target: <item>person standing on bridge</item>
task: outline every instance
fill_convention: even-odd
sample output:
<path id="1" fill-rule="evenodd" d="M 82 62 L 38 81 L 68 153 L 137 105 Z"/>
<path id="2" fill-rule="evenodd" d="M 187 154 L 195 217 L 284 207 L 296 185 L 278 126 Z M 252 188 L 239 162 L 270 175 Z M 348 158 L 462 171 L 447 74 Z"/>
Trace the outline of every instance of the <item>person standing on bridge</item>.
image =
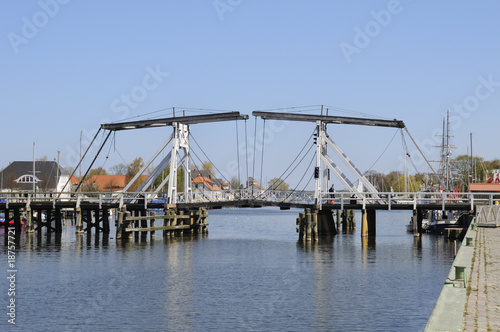
<path id="1" fill-rule="evenodd" d="M 330 196 L 331 200 L 330 199 L 330 204 L 333 204 L 334 202 L 335 194 L 334 194 L 335 192 L 334 185 L 333 182 L 329 190 L 330 194 L 331 192 Z"/>

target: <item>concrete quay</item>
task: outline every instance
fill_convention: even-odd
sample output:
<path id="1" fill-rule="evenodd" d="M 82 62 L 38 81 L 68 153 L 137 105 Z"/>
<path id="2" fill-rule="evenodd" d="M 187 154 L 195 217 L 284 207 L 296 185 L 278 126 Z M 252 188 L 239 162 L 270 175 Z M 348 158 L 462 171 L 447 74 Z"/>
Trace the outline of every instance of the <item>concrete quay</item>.
<path id="1" fill-rule="evenodd" d="M 479 227 L 477 231 L 474 259 L 470 279 L 470 288 L 465 307 L 463 326 L 463 331 L 500 331 L 500 228 L 485 228 Z"/>
<path id="2" fill-rule="evenodd" d="M 468 230 L 438 299 L 424 331 L 500 331 L 500 227 L 478 227 L 475 219 Z"/>

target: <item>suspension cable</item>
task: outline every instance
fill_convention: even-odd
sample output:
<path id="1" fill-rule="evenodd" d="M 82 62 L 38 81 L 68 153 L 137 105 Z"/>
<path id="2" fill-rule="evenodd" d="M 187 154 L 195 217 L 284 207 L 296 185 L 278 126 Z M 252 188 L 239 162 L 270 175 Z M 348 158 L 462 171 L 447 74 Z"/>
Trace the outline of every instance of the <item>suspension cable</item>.
<path id="1" fill-rule="evenodd" d="M 76 189 L 75 190 L 76 193 L 80 187 L 82 183 L 82 180 L 87 176 L 90 171 L 91 168 L 95 162 L 103 148 L 105 144 L 110 136 L 112 132 L 113 131 L 110 131 L 104 140 L 95 156 L 93 160 L 89 166 L 85 174 L 81 180 L 80 178 L 80 181 Z"/>
<path id="2" fill-rule="evenodd" d="M 198 143 L 192 134 L 190 132 L 190 136 L 201 151 L 203 154 L 213 166 L 216 170 L 223 178 L 223 179 L 229 183 L 228 179 L 222 174 L 222 173 L 215 165 L 210 159 Z M 213 174 L 215 178 L 215 176 L 217 174 Z"/>
<path id="3" fill-rule="evenodd" d="M 254 188 L 253 183 L 255 183 L 255 171 L 256 153 L 256 147 L 257 129 L 257 117 L 255 116 L 254 135 L 254 144 L 253 159 L 253 163 L 252 176 L 253 180 L 252 187 L 252 198 L 253 196 L 253 190 Z"/>
<path id="4" fill-rule="evenodd" d="M 248 186 L 249 171 L 248 154 L 248 143 L 247 126 L 247 121 L 245 118 L 245 146 L 246 168 L 246 176 L 247 188 Z"/>
<path id="5" fill-rule="evenodd" d="M 236 146 L 237 162 L 237 166 L 238 168 L 237 173 L 238 179 L 238 183 L 241 184 L 240 169 L 240 165 L 239 146 L 239 135 L 238 126 L 238 122 L 236 119 L 235 123 L 236 127 Z M 232 188 L 232 189 L 236 189 L 236 188 Z M 237 188 L 237 189 L 241 189 L 239 188 Z"/>
<path id="6" fill-rule="evenodd" d="M 395 137 L 398 132 L 399 131 L 395 131 L 394 135 L 393 136 L 388 144 L 380 155 L 377 159 L 369 168 L 365 173 L 365 174 L 371 170 L 378 162 L 385 153 L 391 144 Z"/>
<path id="7" fill-rule="evenodd" d="M 313 131 L 300 151 L 294 159 L 282 174 L 261 194 L 263 195 L 270 190 L 279 182 L 283 182 L 291 175 L 304 159 L 307 155 L 307 153 L 305 154 L 297 164 L 290 172 L 287 176 L 283 178 L 283 177 L 294 164 L 301 155 L 306 147 L 309 145 L 310 141 L 313 136 L 315 129 Z"/>
<path id="8" fill-rule="evenodd" d="M 266 121 L 264 118 L 263 125 L 263 130 L 262 147 L 261 164 L 261 168 L 260 179 L 261 183 L 263 183 L 262 180 L 263 182 L 262 176 L 263 178 L 263 173 L 264 155 L 264 149 L 265 143 L 264 145 L 265 137 L 265 127 Z"/>
<path id="9" fill-rule="evenodd" d="M 316 157 L 316 151 L 315 151 L 311 160 L 304 173 L 299 181 L 297 185 L 287 196 L 284 200 L 284 201 L 288 199 L 293 193 L 297 191 L 296 189 L 298 187 L 306 175 L 308 171 L 309 171 L 312 164 Z M 309 183 L 312 178 L 312 174 L 311 177 L 305 186 Z M 305 157 L 305 155 L 303 159 L 302 157 L 302 161 Z M 304 191 L 303 189 L 302 191 Z"/>
<path id="10" fill-rule="evenodd" d="M 64 191 L 66 187 L 71 180 L 71 179 L 74 175 L 76 171 L 80 166 L 83 160 L 90 149 L 101 130 L 103 128 L 99 128 L 91 142 L 87 148 L 84 154 L 81 158 L 79 162 L 69 177 L 67 181 L 63 187 L 61 191 Z M 81 178 L 79 182 L 81 183 L 82 179 Z"/>

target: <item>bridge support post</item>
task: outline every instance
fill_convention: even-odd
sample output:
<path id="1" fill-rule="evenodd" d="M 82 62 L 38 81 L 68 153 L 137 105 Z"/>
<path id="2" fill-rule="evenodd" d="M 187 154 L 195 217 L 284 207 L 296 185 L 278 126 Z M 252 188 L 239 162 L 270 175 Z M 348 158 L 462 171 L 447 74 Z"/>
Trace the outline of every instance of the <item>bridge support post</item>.
<path id="1" fill-rule="evenodd" d="M 311 210 L 310 208 L 306 208 L 305 210 L 306 218 L 306 223 L 305 240 L 308 241 L 308 242 L 312 240 L 311 234 L 312 232 L 312 221 Z"/>
<path id="2" fill-rule="evenodd" d="M 367 213 L 368 231 L 368 236 L 375 236 L 376 234 L 376 210 L 372 209 L 368 210 L 367 209 Z"/>
<path id="3" fill-rule="evenodd" d="M 361 236 L 364 237 L 368 236 L 368 216 L 367 211 L 368 210 L 364 209 L 362 211 L 362 221 L 361 232 Z"/>
<path id="4" fill-rule="evenodd" d="M 75 212 L 76 214 L 76 233 L 79 234 L 83 233 L 82 216 L 82 211 L 80 207 L 78 207 Z"/>
<path id="5" fill-rule="evenodd" d="M 33 233 L 34 231 L 33 220 L 32 211 L 30 206 L 29 205 L 26 209 L 27 227 L 26 229 L 28 233 Z"/>
<path id="6" fill-rule="evenodd" d="M 56 208 L 54 214 L 55 212 L 55 232 L 59 234 L 62 233 L 62 225 L 61 210 L 60 208 Z"/>
<path id="7" fill-rule="evenodd" d="M 412 222 L 413 230 L 413 235 L 416 236 L 420 236 L 422 232 L 422 221 L 423 217 L 422 212 L 421 210 L 413 210 Z"/>
<path id="8" fill-rule="evenodd" d="M 337 231 L 335 226 L 335 222 L 333 212 L 332 210 L 319 210 L 317 216 L 317 222 L 318 232 L 315 234 L 324 235 L 336 235 Z M 337 209 L 337 217 L 338 215 L 339 217 L 340 213 Z M 340 218 L 337 219 L 340 220 Z"/>
<path id="9" fill-rule="evenodd" d="M 317 241 L 318 239 L 318 212 L 317 208 L 313 208 L 311 213 L 312 215 L 312 239 L 313 241 Z M 333 223 L 333 220 L 332 221 Z"/>
<path id="10" fill-rule="evenodd" d="M 341 213 L 339 209 L 337 209 L 336 212 L 336 231 L 337 233 L 340 232 L 341 228 Z"/>

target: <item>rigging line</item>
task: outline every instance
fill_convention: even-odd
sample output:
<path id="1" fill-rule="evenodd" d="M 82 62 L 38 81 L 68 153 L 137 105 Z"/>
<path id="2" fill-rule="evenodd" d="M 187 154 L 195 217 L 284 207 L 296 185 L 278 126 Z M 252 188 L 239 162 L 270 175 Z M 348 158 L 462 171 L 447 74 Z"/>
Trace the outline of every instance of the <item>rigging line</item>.
<path id="1" fill-rule="evenodd" d="M 129 120 L 138 118 L 149 115 L 166 111 L 166 110 L 173 109 L 173 107 L 168 107 L 170 108 L 167 108 L 159 110 L 146 113 L 137 115 L 136 116 L 120 119 L 119 121 L 111 122 L 112 123 L 117 123 Z"/>
<path id="2" fill-rule="evenodd" d="M 306 153 L 292 170 L 283 180 L 283 181 L 287 179 L 297 168 L 304 159 L 306 158 L 307 154 L 308 153 Z M 314 161 L 315 154 L 315 150 L 314 150 L 313 157 L 313 158 L 309 164 L 306 170 L 307 173 L 307 170 L 310 166 L 312 162 L 313 159 Z M 308 152 L 313 151 L 313 150 L 309 150 Z M 297 186 L 301 183 L 299 181 L 299 184 Z M 293 191 L 295 191 L 294 189 Z"/>
<path id="3" fill-rule="evenodd" d="M 238 169 L 237 171 L 238 179 L 238 183 L 241 184 L 240 169 L 240 165 L 239 146 L 239 135 L 238 126 L 238 122 L 236 119 L 235 123 L 236 127 L 236 139 L 237 165 Z M 236 188 L 231 188 L 234 189 Z M 240 189 L 239 187 L 238 189 Z"/>
<path id="4" fill-rule="evenodd" d="M 305 144 L 292 162 L 282 174 L 269 186 L 268 191 L 270 187 L 271 188 L 274 188 L 275 184 L 279 182 L 279 181 L 283 181 L 287 179 L 293 172 L 298 166 L 300 164 L 307 154 L 307 152 L 302 158 L 295 167 L 287 176 L 283 178 L 283 177 L 294 164 L 300 156 L 304 150 L 309 144 L 310 140 L 314 134 L 315 130 L 313 130 L 313 131 L 308 139 L 307 139 Z"/>
<path id="5" fill-rule="evenodd" d="M 472 158 L 471 162 L 473 163 L 477 163 L 478 160 L 479 162 L 484 174 L 488 175 L 488 171 L 489 172 L 486 168 L 485 161 L 483 158 L 477 157 L 472 156 Z M 474 150 L 477 151 L 479 150 L 476 144 L 475 140 L 471 140 L 472 144 L 471 145 L 471 150 L 473 146 L 474 148 Z M 478 155 L 477 152 L 476 155 Z M 472 164 L 471 166 L 473 166 Z"/>
<path id="6" fill-rule="evenodd" d="M 66 187 L 71 180 L 71 179 L 74 175 L 76 171 L 80 166 L 83 160 L 90 149 L 101 130 L 102 128 L 100 127 L 96 133 L 94 137 L 89 145 L 86 150 L 84 154 L 81 158 L 79 162 L 69 177 L 67 181 L 63 187 L 61 191 L 62 193 Z M 82 179 L 79 179 L 79 183 L 81 183 Z"/>
<path id="7" fill-rule="evenodd" d="M 198 143 L 194 137 L 190 132 L 189 134 L 190 136 L 201 151 L 203 154 L 213 166 L 216 170 L 222 177 L 225 181 L 229 183 L 228 179 L 222 173 L 215 165 L 210 159 Z M 215 178 L 216 175 L 217 174 L 213 174 Z"/>
<path id="8" fill-rule="evenodd" d="M 262 184 L 263 178 L 262 180 L 263 172 L 264 157 L 265 135 L 265 127 L 266 121 L 264 118 L 263 125 L 263 130 L 262 147 L 261 163 L 261 167 L 260 180 Z"/>
<path id="9" fill-rule="evenodd" d="M 369 168 L 365 173 L 365 174 L 370 171 L 381 158 L 385 153 L 387 149 L 388 149 L 395 137 L 398 132 L 399 131 L 395 131 L 395 132 L 393 136 L 390 141 L 381 154 L 378 158 Z"/>
<path id="10" fill-rule="evenodd" d="M 419 172 L 409 152 L 408 145 L 407 147 L 406 141 L 404 137 L 404 134 L 402 129 L 400 129 L 401 133 L 402 141 L 403 142 L 403 146 L 407 155 L 408 156 L 410 161 L 414 168 L 417 172 L 418 174 Z"/>
<path id="11" fill-rule="evenodd" d="M 113 144 L 110 144 L 108 152 L 104 161 L 101 166 L 102 169 L 104 169 L 104 167 L 106 164 L 109 158 L 110 153 L 112 148 L 113 148 Z M 113 136 L 111 139 L 113 140 Z"/>
<path id="12" fill-rule="evenodd" d="M 247 119 L 245 119 L 245 143 L 246 155 L 245 153 L 246 159 L 246 176 L 247 188 L 248 186 L 249 171 L 248 160 L 248 143 L 247 126 Z"/>
<path id="13" fill-rule="evenodd" d="M 385 117 L 377 115 L 362 112 L 358 112 L 346 109 L 333 106 L 325 105 L 323 106 L 331 110 L 334 110 L 340 112 L 349 114 L 353 114 L 362 116 L 367 117 L 377 117 L 383 119 L 392 120 L 392 119 Z"/>
<path id="14" fill-rule="evenodd" d="M 420 153 L 423 157 L 427 164 L 430 168 L 432 172 L 436 175 L 437 175 L 435 171 L 432 166 L 423 153 L 420 148 L 417 144 L 415 140 L 413 138 L 406 126 L 404 128 L 407 133 L 414 144 L 417 148 Z"/>
<path id="15" fill-rule="evenodd" d="M 271 188 L 273 188 L 276 183 L 280 181 L 283 181 L 290 176 L 290 175 L 293 171 L 287 176 L 283 179 L 283 177 L 285 174 L 292 166 L 295 162 L 300 156 L 304 150 L 310 143 L 310 141 L 313 136 L 316 130 L 315 128 L 300 151 L 292 162 L 287 168 L 269 187 L 263 194 Z M 303 160 L 304 156 L 301 161 L 299 163 Z"/>
<path id="16" fill-rule="evenodd" d="M 255 171 L 256 153 L 256 147 L 257 129 L 257 117 L 255 116 L 254 134 L 254 143 L 253 160 L 253 166 L 252 175 L 253 181 L 255 184 Z M 252 185 L 252 195 L 253 193 L 253 183 Z"/>
<path id="17" fill-rule="evenodd" d="M 316 157 L 316 150 L 313 154 L 312 158 L 308 166 L 307 166 L 305 171 L 297 185 L 290 193 L 285 199 L 286 201 L 294 192 L 298 191 L 296 189 L 300 184 L 306 175 L 308 171 L 309 171 L 312 164 Z M 309 182 L 305 184 L 307 185 Z"/>
<path id="18" fill-rule="evenodd" d="M 297 109 L 316 108 L 322 106 L 320 105 L 307 105 L 309 106 L 304 106 L 286 107 L 276 108 L 260 110 L 258 111 L 266 111 L 289 110 Z M 296 111 L 294 112 L 300 112 L 300 110 Z"/>
<path id="19" fill-rule="evenodd" d="M 113 131 L 110 131 L 107 136 L 106 138 L 100 147 L 93 160 L 89 166 L 85 174 L 81 180 L 80 181 L 77 187 L 74 192 L 77 192 L 80 187 L 82 183 L 82 181 L 88 174 L 91 168 L 98 157 L 108 139 L 112 132 Z"/>
<path id="20" fill-rule="evenodd" d="M 116 152 L 120 157 L 126 166 L 127 163 L 123 157 L 117 149 Z"/>

